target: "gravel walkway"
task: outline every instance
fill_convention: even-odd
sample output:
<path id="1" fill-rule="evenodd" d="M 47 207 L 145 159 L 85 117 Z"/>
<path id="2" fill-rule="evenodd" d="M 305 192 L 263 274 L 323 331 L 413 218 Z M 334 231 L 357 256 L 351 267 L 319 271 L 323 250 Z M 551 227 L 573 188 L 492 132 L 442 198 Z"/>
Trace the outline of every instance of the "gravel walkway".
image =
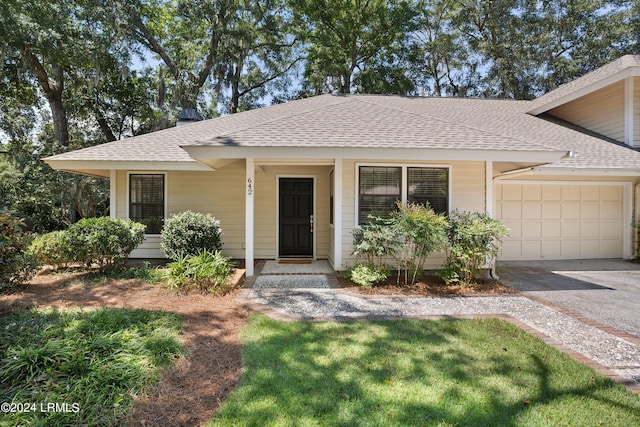
<path id="1" fill-rule="evenodd" d="M 286 317 L 305 320 L 326 319 L 346 320 L 367 317 L 394 317 L 492 315 L 505 315 L 510 316 L 549 337 L 555 341 L 607 368 L 630 383 L 634 389 L 640 387 L 640 346 L 604 331 L 523 296 L 435 298 L 413 297 L 364 297 L 352 295 L 337 289 L 259 289 L 255 288 L 248 291 L 244 298 L 246 302 L 267 307 Z"/>

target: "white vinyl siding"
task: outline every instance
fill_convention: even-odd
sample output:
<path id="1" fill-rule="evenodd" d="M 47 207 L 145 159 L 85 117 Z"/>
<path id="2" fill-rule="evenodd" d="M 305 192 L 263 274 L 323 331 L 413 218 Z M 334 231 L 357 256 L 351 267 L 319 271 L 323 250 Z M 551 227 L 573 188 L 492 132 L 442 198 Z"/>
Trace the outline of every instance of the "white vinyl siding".
<path id="1" fill-rule="evenodd" d="M 550 110 L 549 113 L 554 116 L 616 140 L 620 142 L 624 142 L 624 82 L 619 82 Z"/>

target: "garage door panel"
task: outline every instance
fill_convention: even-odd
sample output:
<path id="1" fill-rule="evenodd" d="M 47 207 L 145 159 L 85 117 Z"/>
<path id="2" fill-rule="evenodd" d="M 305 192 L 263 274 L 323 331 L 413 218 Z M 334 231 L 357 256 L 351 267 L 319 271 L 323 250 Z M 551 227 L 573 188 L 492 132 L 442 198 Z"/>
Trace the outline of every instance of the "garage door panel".
<path id="1" fill-rule="evenodd" d="M 542 201 L 542 185 L 528 185 L 523 187 L 522 195 L 524 201 Z"/>
<path id="2" fill-rule="evenodd" d="M 562 186 L 558 185 L 543 185 L 542 187 L 543 201 L 562 201 Z"/>
<path id="3" fill-rule="evenodd" d="M 621 211 L 619 203 L 615 203 L 605 202 L 600 205 L 600 218 L 604 219 L 621 220 Z"/>
<path id="4" fill-rule="evenodd" d="M 601 221 L 600 224 L 600 236 L 605 239 L 617 239 L 621 234 L 621 225 L 619 221 Z"/>
<path id="5" fill-rule="evenodd" d="M 522 211 L 523 207 L 521 203 L 515 203 L 503 202 L 502 207 L 502 218 L 506 220 L 509 219 L 518 219 L 518 220 L 522 219 Z"/>
<path id="6" fill-rule="evenodd" d="M 593 201 L 598 202 L 600 199 L 600 187 L 596 186 L 582 186 L 581 189 L 581 200 L 584 201 Z"/>
<path id="7" fill-rule="evenodd" d="M 542 223 L 538 222 L 529 222 L 526 227 L 523 227 L 522 232 L 522 237 L 527 238 L 540 238 L 542 234 Z"/>
<path id="8" fill-rule="evenodd" d="M 561 210 L 562 204 L 554 202 L 550 202 L 542 205 L 542 217 L 546 219 L 562 219 L 562 208 Z"/>
<path id="9" fill-rule="evenodd" d="M 522 224 L 521 222 L 517 222 L 517 223 L 512 221 L 504 220 L 503 223 L 509 230 L 509 236 L 512 238 L 521 238 L 522 236 Z"/>
<path id="10" fill-rule="evenodd" d="M 562 219 L 565 220 L 580 219 L 580 203 L 572 202 L 568 203 L 564 203 L 561 207 Z"/>
<path id="11" fill-rule="evenodd" d="M 563 185 L 562 188 L 562 201 L 581 201 L 581 195 L 580 186 L 574 185 Z"/>
<path id="12" fill-rule="evenodd" d="M 574 239 L 564 240 L 561 242 L 562 248 L 562 258 L 575 258 L 574 254 L 579 253 L 580 249 L 580 240 Z"/>
<path id="13" fill-rule="evenodd" d="M 541 259 L 541 242 L 538 240 L 524 240 L 522 247 L 523 256 L 527 259 Z"/>
<path id="14" fill-rule="evenodd" d="M 581 218 L 584 219 L 596 219 L 596 220 L 600 218 L 600 207 L 598 203 L 590 202 L 585 202 L 581 204 Z"/>
<path id="15" fill-rule="evenodd" d="M 580 222 L 563 222 L 561 225 L 561 236 L 564 238 L 576 238 L 580 236 Z"/>
<path id="16" fill-rule="evenodd" d="M 505 201 L 518 201 L 518 202 L 522 201 L 522 186 L 503 186 L 502 191 L 502 200 Z"/>
<path id="17" fill-rule="evenodd" d="M 504 240 L 502 247 L 502 259 L 563 259 L 596 258 L 619 258 L 623 256 L 622 245 L 623 192 L 621 185 L 575 184 L 566 185 L 537 183 L 533 184 L 520 184 L 499 184 L 500 190 L 495 192 L 503 197 L 496 200 L 496 211 L 500 213 L 505 224 L 511 231 L 509 237 Z"/>
<path id="18" fill-rule="evenodd" d="M 522 218 L 530 220 L 531 219 L 539 220 L 542 219 L 542 208 L 540 204 L 530 203 L 525 203 L 522 210 Z"/>
<path id="19" fill-rule="evenodd" d="M 542 237 L 546 239 L 551 238 L 561 238 L 561 223 L 559 222 L 546 221 L 542 223 Z"/>
<path id="20" fill-rule="evenodd" d="M 584 239 L 599 238 L 600 234 L 600 224 L 594 221 L 590 222 L 585 221 L 580 224 L 580 237 Z"/>
<path id="21" fill-rule="evenodd" d="M 556 259 L 562 257 L 561 244 L 561 240 L 545 240 L 541 242 L 542 248 L 542 257 L 546 259 Z"/>

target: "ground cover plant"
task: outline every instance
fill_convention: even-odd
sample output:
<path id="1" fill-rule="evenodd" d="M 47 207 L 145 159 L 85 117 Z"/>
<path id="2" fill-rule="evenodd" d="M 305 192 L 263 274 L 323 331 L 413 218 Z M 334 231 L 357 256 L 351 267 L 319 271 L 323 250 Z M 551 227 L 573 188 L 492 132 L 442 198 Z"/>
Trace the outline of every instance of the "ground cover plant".
<path id="1" fill-rule="evenodd" d="M 176 357 L 186 351 L 180 342 L 181 320 L 178 315 L 157 311 L 102 308 L 95 310 L 20 310 L 0 318 L 0 403 L 14 405 L 16 411 L 5 411 L 0 425 L 27 425 L 36 426 L 67 425 L 83 425 L 120 426 L 131 410 L 134 397 L 144 395 L 159 380 L 161 371 L 176 361 Z M 56 411 L 47 409 L 49 403 L 60 405 Z"/>
<path id="2" fill-rule="evenodd" d="M 21 283 L 29 279 L 35 272 L 37 266 L 35 261 L 26 251 L 30 241 L 29 235 L 24 230 L 24 224 L 17 218 L 11 214 L 0 210 L 0 291 L 13 285 Z"/>
<path id="3" fill-rule="evenodd" d="M 145 394 L 138 394 L 128 415 L 117 425 L 180 426 L 202 425 L 207 422 L 236 384 L 242 369 L 239 335 L 248 311 L 236 301 L 234 292 L 221 296 L 198 292 L 178 293 L 166 288 L 166 269 L 144 264 L 137 267 L 104 271 L 74 267 L 56 270 L 43 269 L 27 283 L 0 294 L 0 318 L 20 310 L 49 309 L 67 310 L 82 307 L 86 309 L 117 308 L 152 310 L 177 313 L 183 320 L 182 340 L 189 356 L 178 358 L 175 364 L 163 373 L 159 382 Z M 241 284 L 244 270 L 240 263 L 234 270 L 228 284 L 236 289 Z M 118 395 L 115 400 L 100 402 L 103 411 L 124 409 Z M 83 423 L 74 417 L 72 421 L 60 424 L 46 423 L 44 425 L 104 425 L 100 423 Z M 0 403 L 8 399 L 4 382 L 0 381 Z M 6 421 L 10 425 L 39 425 L 34 423 Z M 0 426 L 4 427 L 3 416 L 0 414 Z M 29 383 L 23 382 L 24 387 L 30 387 Z"/>
<path id="4" fill-rule="evenodd" d="M 640 398 L 624 388 L 506 321 L 490 319 L 429 321 L 416 320 L 365 322 L 281 322 L 254 313 L 242 335 L 245 371 L 237 387 L 211 422 L 210 426 L 258 425 L 271 426 L 371 425 L 382 426 L 429 425 L 445 426 L 518 425 L 537 426 L 560 425 L 640 425 Z"/>

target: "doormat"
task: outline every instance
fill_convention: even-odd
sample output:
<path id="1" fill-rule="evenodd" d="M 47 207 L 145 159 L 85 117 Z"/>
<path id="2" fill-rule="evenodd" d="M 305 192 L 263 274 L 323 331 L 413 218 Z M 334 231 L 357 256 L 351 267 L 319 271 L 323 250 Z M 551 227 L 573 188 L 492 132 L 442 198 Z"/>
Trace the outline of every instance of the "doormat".
<path id="1" fill-rule="evenodd" d="M 278 262 L 280 264 L 310 264 L 312 263 L 312 259 L 302 258 L 282 258 L 284 259 L 279 259 Z"/>

